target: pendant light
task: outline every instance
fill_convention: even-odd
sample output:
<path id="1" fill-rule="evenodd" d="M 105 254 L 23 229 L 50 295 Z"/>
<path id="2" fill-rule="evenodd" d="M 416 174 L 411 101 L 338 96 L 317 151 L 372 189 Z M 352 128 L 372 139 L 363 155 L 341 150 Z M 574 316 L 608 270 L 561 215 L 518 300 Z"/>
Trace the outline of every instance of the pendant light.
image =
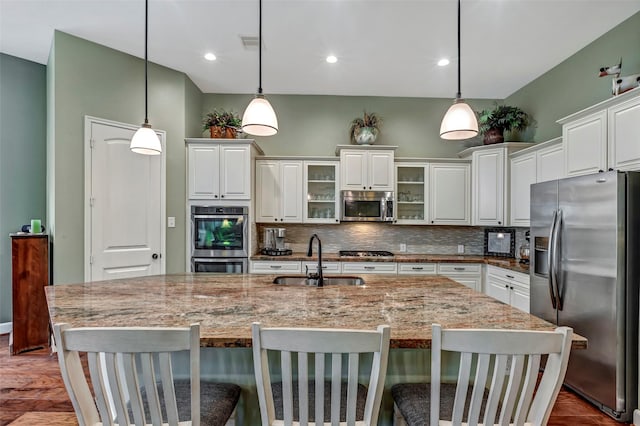
<path id="1" fill-rule="evenodd" d="M 145 0 L 145 118 L 144 122 L 134 135 L 130 143 L 130 150 L 136 153 L 148 155 L 158 155 L 162 153 L 162 148 L 160 140 L 148 121 L 148 0 Z"/>
<path id="2" fill-rule="evenodd" d="M 248 134 L 258 136 L 270 136 L 278 133 L 278 124 L 276 114 L 268 100 L 264 97 L 262 89 L 262 0 L 259 0 L 259 85 L 257 93 L 255 97 L 247 107 L 243 115 L 242 122 L 242 130 Z"/>
<path id="3" fill-rule="evenodd" d="M 447 111 L 442 121 L 440 131 L 440 137 L 449 140 L 461 140 L 475 137 L 478 133 L 478 125 L 476 115 L 469 105 L 465 103 L 461 96 L 461 76 L 460 31 L 460 0 L 458 0 L 458 31 L 457 35 L 458 41 L 458 89 L 454 103 Z"/>

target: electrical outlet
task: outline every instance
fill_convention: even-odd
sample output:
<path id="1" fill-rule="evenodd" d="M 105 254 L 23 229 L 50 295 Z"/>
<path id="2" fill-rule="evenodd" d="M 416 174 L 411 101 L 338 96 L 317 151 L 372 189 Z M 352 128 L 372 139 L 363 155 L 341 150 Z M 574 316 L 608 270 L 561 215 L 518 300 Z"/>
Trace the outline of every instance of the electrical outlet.
<path id="1" fill-rule="evenodd" d="M 458 254 L 463 254 L 464 252 L 464 245 L 460 244 L 457 246 L 457 250 Z"/>
<path id="2" fill-rule="evenodd" d="M 167 227 L 171 228 L 175 228 L 176 224 L 175 223 L 175 217 L 168 217 L 167 223 Z"/>
<path id="3" fill-rule="evenodd" d="M 405 252 L 407 251 L 407 247 L 406 243 L 400 243 L 400 246 L 399 251 L 401 252 Z"/>

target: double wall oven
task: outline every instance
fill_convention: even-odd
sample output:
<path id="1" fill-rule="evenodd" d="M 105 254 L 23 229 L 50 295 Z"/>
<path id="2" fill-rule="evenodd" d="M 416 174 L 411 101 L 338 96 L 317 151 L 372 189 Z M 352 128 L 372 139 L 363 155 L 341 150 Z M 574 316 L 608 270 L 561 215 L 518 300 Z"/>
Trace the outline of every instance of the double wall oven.
<path id="1" fill-rule="evenodd" d="M 191 272 L 248 273 L 248 255 L 249 251 L 248 232 L 248 207 L 191 206 Z"/>

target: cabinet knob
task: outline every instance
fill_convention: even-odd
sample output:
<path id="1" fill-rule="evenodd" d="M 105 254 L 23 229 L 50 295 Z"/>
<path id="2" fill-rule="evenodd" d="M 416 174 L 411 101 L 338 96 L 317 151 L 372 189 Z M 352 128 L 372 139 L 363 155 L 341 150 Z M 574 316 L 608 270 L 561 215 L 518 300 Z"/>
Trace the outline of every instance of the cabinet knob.
<path id="1" fill-rule="evenodd" d="M 278 220 L 278 218 L 273 219 L 277 222 Z"/>
<path id="2" fill-rule="evenodd" d="M 214 198 L 218 198 L 218 195 L 214 195 Z"/>
<path id="3" fill-rule="evenodd" d="M 501 221 L 498 221 L 498 225 L 502 224 L 501 223 Z"/>
<path id="4" fill-rule="evenodd" d="M 613 168 L 609 168 L 608 171 L 613 171 L 614 169 Z"/>
<path id="5" fill-rule="evenodd" d="M 431 223 L 433 224 L 434 222 L 432 219 Z"/>
<path id="6" fill-rule="evenodd" d="M 514 287 L 512 286 L 509 288 L 512 290 L 514 290 Z"/>
<path id="7" fill-rule="evenodd" d="M 505 285 L 505 288 L 508 289 L 509 289 L 509 285 Z"/>
<path id="8" fill-rule="evenodd" d="M 339 220 L 337 219 L 334 220 L 337 222 L 339 222 Z"/>
<path id="9" fill-rule="evenodd" d="M 280 219 L 281 223 L 284 219 L 282 218 Z"/>
<path id="10" fill-rule="evenodd" d="M 221 198 L 224 198 L 224 195 L 221 195 Z"/>
<path id="11" fill-rule="evenodd" d="M 601 169 L 598 170 L 599 173 L 603 173 L 604 171 Z"/>
<path id="12" fill-rule="evenodd" d="M 364 187 L 362 188 L 366 190 L 366 186 L 362 186 Z"/>
<path id="13" fill-rule="evenodd" d="M 156 260 L 157 259 L 161 256 L 157 253 L 153 253 L 152 255 L 152 259 Z"/>

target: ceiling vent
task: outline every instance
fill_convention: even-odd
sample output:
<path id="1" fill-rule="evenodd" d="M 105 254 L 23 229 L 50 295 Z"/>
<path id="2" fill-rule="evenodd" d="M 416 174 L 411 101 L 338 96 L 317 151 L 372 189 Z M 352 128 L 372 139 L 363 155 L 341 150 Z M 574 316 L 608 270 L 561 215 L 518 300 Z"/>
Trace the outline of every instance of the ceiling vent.
<path id="1" fill-rule="evenodd" d="M 240 37 L 244 48 L 248 50 L 254 50 L 258 48 L 259 44 L 259 38 L 256 36 L 243 36 L 241 35 Z"/>

